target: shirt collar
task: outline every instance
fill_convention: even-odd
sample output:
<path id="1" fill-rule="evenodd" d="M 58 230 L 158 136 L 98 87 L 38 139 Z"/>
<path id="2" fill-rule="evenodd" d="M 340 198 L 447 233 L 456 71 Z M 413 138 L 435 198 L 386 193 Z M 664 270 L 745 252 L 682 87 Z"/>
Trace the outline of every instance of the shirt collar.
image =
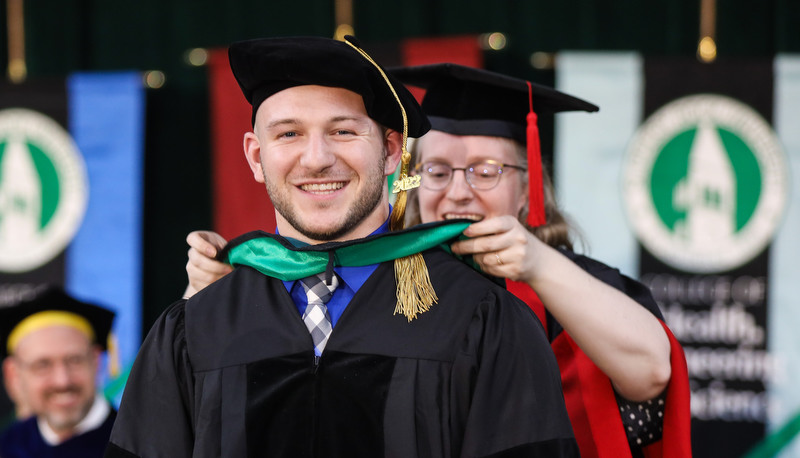
<path id="1" fill-rule="evenodd" d="M 334 268 L 334 272 L 338 274 L 342 281 L 354 291 L 358 291 L 363 284 L 367 280 L 374 270 L 374 264 L 367 266 L 339 266 Z M 382 225 L 370 234 L 370 236 L 385 233 L 389 231 L 389 218 L 387 218 Z M 286 237 L 287 240 L 297 247 L 308 246 L 309 244 L 298 240 Z M 283 282 L 287 290 L 291 290 L 292 286 L 297 280 Z M 390 206 L 390 215 L 391 213 L 391 204 Z M 277 228 L 275 233 L 278 233 Z"/>
<path id="2" fill-rule="evenodd" d="M 87 414 L 76 426 L 71 436 L 62 440 L 59 436 L 47 423 L 42 417 L 37 417 L 37 424 L 40 432 L 45 442 L 52 447 L 60 444 L 71 438 L 97 428 L 105 421 L 110 411 L 110 406 L 107 400 L 101 394 L 97 393 L 93 402 L 92 406 Z"/>
<path id="3" fill-rule="evenodd" d="M 374 270 L 373 265 L 356 267 L 350 266 L 343 266 L 335 267 L 334 270 L 349 287 L 354 291 L 358 291 L 365 281 L 367 280 Z M 377 229 L 370 234 L 370 236 L 388 232 L 389 228 L 389 218 Z"/>

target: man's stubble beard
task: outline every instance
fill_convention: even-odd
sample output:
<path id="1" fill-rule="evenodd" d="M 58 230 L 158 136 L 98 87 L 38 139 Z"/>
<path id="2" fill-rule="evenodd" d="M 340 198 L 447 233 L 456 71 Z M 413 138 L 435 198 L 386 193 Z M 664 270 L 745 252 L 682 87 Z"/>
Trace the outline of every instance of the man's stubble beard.
<path id="1" fill-rule="evenodd" d="M 384 175 L 386 152 L 385 147 L 380 158 L 372 172 L 367 178 L 367 185 L 363 192 L 359 195 L 349 209 L 341 209 L 347 213 L 339 226 L 322 232 L 314 231 L 302 222 L 294 210 L 287 193 L 282 192 L 267 179 L 266 172 L 267 165 L 262 162 L 262 168 L 268 193 L 277 212 L 296 230 L 309 239 L 320 241 L 329 241 L 339 239 L 354 229 L 362 221 L 373 212 L 381 202 L 386 183 Z"/>
<path id="2" fill-rule="evenodd" d="M 73 410 L 67 412 L 45 411 L 40 413 L 40 415 L 54 431 L 60 432 L 73 430 L 88 414 L 92 407 L 95 399 L 93 395 L 87 397 L 84 403 Z M 73 386 L 66 389 L 68 391 L 83 394 L 81 388 L 77 386 Z"/>

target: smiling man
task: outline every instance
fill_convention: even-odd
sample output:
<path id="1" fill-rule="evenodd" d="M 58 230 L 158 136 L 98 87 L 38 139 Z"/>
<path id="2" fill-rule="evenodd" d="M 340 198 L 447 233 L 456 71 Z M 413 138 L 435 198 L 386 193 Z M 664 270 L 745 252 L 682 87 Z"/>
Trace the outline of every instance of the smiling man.
<path id="1" fill-rule="evenodd" d="M 82 457 L 86 458 L 101 457 L 106 447 L 116 413 L 102 396 L 96 392 L 96 380 L 100 354 L 104 350 L 114 316 L 113 312 L 94 305 L 78 301 L 57 288 L 46 288 L 31 298 L 11 307 L 0 309 L 0 331 L 3 337 L 5 358 L 3 368 L 7 383 L 34 414 L 31 418 L 12 425 L 0 439 L 0 455 L 4 458 L 42 457 Z"/>
<path id="2" fill-rule="evenodd" d="M 230 242 L 224 255 L 234 271 L 188 300 L 176 302 L 159 318 L 142 346 L 125 391 L 107 455 L 111 457 L 455 457 L 554 457 L 577 456 L 577 449 L 564 405 L 557 365 L 539 321 L 527 307 L 495 283 L 444 251 L 440 245 L 457 237 L 469 222 L 446 222 L 402 231 L 404 189 L 392 209 L 385 180 L 401 162 L 407 170 L 406 134 L 419 138 L 430 126 L 412 95 L 353 43 L 310 37 L 251 40 L 230 46 L 231 68 L 253 110 L 253 131 L 244 135 L 244 151 L 255 180 L 264 184 L 275 207 L 279 235 L 253 231 Z M 399 180 L 401 188 L 415 180 Z"/>
<path id="3" fill-rule="evenodd" d="M 244 144 L 246 157 L 257 181 L 265 184 L 276 210 L 276 217 L 282 235 L 309 243 L 366 237 L 386 220 L 389 214 L 387 205 L 380 205 L 387 198 L 386 177 L 396 169 L 400 160 L 401 134 L 381 127 L 367 115 L 361 95 L 346 89 L 314 85 L 303 85 L 284 90 L 266 99 L 257 110 L 255 132 L 245 133 Z"/>

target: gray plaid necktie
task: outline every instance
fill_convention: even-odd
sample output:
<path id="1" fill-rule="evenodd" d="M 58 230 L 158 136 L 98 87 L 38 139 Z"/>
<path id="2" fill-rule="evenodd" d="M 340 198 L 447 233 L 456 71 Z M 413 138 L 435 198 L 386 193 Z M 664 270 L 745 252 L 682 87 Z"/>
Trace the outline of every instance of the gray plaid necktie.
<path id="1" fill-rule="evenodd" d="M 331 285 L 325 285 L 325 272 L 301 279 L 300 281 L 304 288 L 308 299 L 308 304 L 303 315 L 303 320 L 307 327 L 311 335 L 315 348 L 315 352 L 316 356 L 321 356 L 332 330 L 332 324 L 325 304 L 329 301 L 338 285 L 338 278 L 334 274 L 331 279 Z"/>

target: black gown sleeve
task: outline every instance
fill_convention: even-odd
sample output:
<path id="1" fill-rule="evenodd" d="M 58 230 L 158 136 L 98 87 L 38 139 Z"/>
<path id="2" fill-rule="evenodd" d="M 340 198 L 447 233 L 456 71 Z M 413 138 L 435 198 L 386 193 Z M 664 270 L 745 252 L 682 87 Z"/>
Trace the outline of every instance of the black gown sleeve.
<path id="1" fill-rule="evenodd" d="M 185 301 L 179 301 L 166 310 L 153 326 L 140 349 L 128 379 L 106 454 L 106 458 L 123 457 L 161 457 L 178 458 L 191 456 L 193 449 L 192 397 L 194 390 L 191 364 L 187 352 L 184 323 Z"/>
<path id="2" fill-rule="evenodd" d="M 659 320 L 664 321 L 663 315 L 658 305 L 647 286 L 623 274 L 617 269 L 609 266 L 601 262 L 583 255 L 580 255 L 560 247 L 559 251 L 592 276 L 622 292 L 654 314 Z"/>
<path id="3" fill-rule="evenodd" d="M 470 325 L 463 348 L 455 362 L 455 376 L 459 379 L 472 381 L 472 396 L 464 430 L 463 447 L 459 456 L 479 457 L 571 457 L 579 454 L 565 406 L 561 386 L 558 366 L 540 322 L 526 305 L 512 296 L 492 296 L 496 303 L 484 302 L 478 309 Z"/>

